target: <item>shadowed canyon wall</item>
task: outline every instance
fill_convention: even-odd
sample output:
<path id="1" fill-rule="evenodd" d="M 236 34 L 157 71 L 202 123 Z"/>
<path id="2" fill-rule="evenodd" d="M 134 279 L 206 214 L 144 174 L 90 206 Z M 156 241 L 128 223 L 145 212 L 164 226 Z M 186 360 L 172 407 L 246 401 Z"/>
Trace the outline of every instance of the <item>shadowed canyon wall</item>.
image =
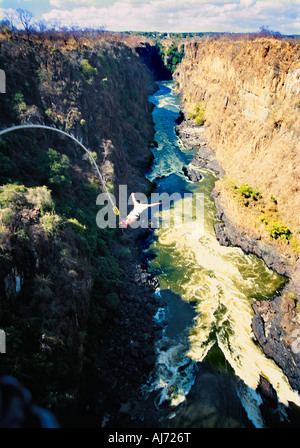
<path id="1" fill-rule="evenodd" d="M 135 241 L 117 230 L 97 228 L 96 217 L 100 209 L 95 201 L 103 189 L 91 163 L 82 150 L 70 140 L 45 130 L 12 132 L 0 140 L 0 327 L 6 332 L 7 352 L 1 359 L 0 375 L 12 374 L 29 389 L 40 406 L 50 408 L 70 420 L 78 403 L 81 388 L 96 384 L 97 392 L 92 387 L 90 405 L 94 396 L 100 417 L 109 404 L 119 405 L 117 398 L 124 382 L 130 391 L 129 381 L 110 365 L 117 365 L 130 376 L 133 391 L 142 379 L 141 371 L 151 367 L 152 343 L 149 337 L 152 321 L 143 307 L 147 300 L 140 304 L 138 311 L 115 323 L 114 319 L 127 313 L 129 297 L 145 297 L 147 287 L 141 287 L 142 293 L 136 293 L 140 286 L 131 278 L 140 274 Z M 128 185 L 128 195 L 133 191 L 147 192 L 153 187 L 143 174 L 153 160 L 150 147 L 154 135 L 151 105 L 147 98 L 156 88 L 153 78 L 134 49 L 139 43 L 104 34 L 79 33 L 75 36 L 49 32 L 26 39 L 22 34 L 0 35 L 0 64 L 6 74 L 6 93 L 0 96 L 0 129 L 16 124 L 42 123 L 59 128 L 76 136 L 92 151 L 109 191 L 117 196 L 120 183 Z M 136 327 L 135 320 L 140 313 L 145 321 L 138 324 L 141 345 L 148 356 L 148 365 L 138 369 L 135 354 L 129 353 L 124 362 L 118 352 L 109 350 L 110 343 L 125 351 Z"/>

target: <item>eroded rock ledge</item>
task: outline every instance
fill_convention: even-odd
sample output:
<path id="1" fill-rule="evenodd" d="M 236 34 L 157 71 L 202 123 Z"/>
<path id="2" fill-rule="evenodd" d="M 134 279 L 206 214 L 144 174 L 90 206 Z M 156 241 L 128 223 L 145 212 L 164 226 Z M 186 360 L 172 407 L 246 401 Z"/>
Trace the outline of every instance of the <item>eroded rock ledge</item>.
<path id="1" fill-rule="evenodd" d="M 254 314 L 252 326 L 254 335 L 266 355 L 274 360 L 287 376 L 291 385 L 294 390 L 300 390 L 300 379 L 299 375 L 300 367 L 300 358 L 298 353 L 300 350 L 299 343 L 297 341 L 300 319 L 296 309 L 295 301 L 287 295 L 275 297 L 272 301 L 256 301 L 253 305 Z"/>
<path id="2" fill-rule="evenodd" d="M 192 167 L 201 168 L 205 167 L 215 171 L 219 177 L 223 177 L 225 174 L 224 170 L 217 160 L 214 152 L 207 144 L 207 139 L 206 134 L 207 128 L 203 126 L 196 125 L 192 120 L 183 119 L 183 121 L 175 127 L 175 131 L 180 140 L 186 149 L 191 149 L 197 147 L 199 148 L 197 154 L 193 159 L 191 163 Z M 192 173 L 193 170 L 190 166 L 189 169 Z"/>

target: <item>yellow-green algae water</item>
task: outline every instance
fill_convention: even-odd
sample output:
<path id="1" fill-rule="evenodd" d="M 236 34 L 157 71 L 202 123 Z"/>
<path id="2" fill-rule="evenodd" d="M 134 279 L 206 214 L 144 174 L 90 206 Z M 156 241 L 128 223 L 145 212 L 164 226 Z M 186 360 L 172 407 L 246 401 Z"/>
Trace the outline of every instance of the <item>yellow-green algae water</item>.
<path id="1" fill-rule="evenodd" d="M 186 400 L 195 380 L 199 363 L 204 362 L 213 349 L 222 354 L 233 373 L 239 380 L 237 393 L 252 423 L 257 427 L 264 427 L 264 422 L 259 409 L 261 402 L 260 396 L 255 392 L 261 376 L 265 377 L 275 389 L 280 403 L 286 405 L 290 402 L 300 405 L 299 395 L 291 389 L 287 379 L 279 367 L 265 356 L 253 337 L 251 323 L 253 315 L 252 304 L 254 300 L 271 299 L 284 283 L 285 279 L 266 267 L 265 263 L 253 255 L 246 255 L 240 248 L 221 246 L 215 237 L 214 226 L 216 222 L 214 203 L 210 196 L 216 180 L 215 172 L 205 169 L 200 170 L 203 177 L 200 182 L 192 183 L 184 175 L 182 168 L 187 166 L 196 152 L 183 149 L 175 133 L 174 121 L 178 116 L 179 110 L 178 101 L 172 90 L 173 83 L 159 83 L 159 90 L 150 99 L 155 105 L 153 116 L 155 124 L 157 147 L 153 148 L 155 159 L 148 177 L 157 184 L 156 192 L 181 193 L 184 202 L 183 194 L 188 192 L 203 198 L 203 214 L 199 214 L 186 222 L 182 219 L 181 204 L 176 204 L 159 212 L 160 227 L 155 230 L 148 252 L 152 254 L 150 266 L 159 279 L 161 296 L 169 303 L 157 318 L 163 320 L 165 313 L 173 313 L 173 323 L 170 331 L 166 326 L 166 333 L 158 349 L 156 372 L 152 379 L 150 389 L 158 391 L 157 407 L 166 402 L 175 408 Z M 187 329 L 175 331 L 184 321 L 187 321 Z M 193 314 L 186 310 L 185 303 L 189 303 Z M 201 427 L 201 412 L 198 419 Z"/>

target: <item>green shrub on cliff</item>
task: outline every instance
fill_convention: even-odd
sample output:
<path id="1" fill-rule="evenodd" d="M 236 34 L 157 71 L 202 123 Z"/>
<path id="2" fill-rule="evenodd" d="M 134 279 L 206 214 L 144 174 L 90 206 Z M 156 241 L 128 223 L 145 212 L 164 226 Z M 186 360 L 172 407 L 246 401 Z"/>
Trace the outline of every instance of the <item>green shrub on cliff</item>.
<path id="1" fill-rule="evenodd" d="M 177 66 L 182 60 L 184 56 L 184 45 L 182 44 L 179 50 L 178 47 L 175 43 L 171 45 L 167 51 L 166 56 L 166 64 L 167 68 L 172 72 L 173 74 Z"/>
<path id="2" fill-rule="evenodd" d="M 72 227 L 73 230 L 80 235 L 84 235 L 86 230 L 86 226 L 82 224 L 75 218 L 71 218 L 69 219 L 68 219 L 66 224 Z"/>
<path id="3" fill-rule="evenodd" d="M 296 302 L 298 300 L 296 296 L 293 292 L 288 292 L 283 296 L 286 297 L 295 301 Z"/>
<path id="4" fill-rule="evenodd" d="M 200 106 L 196 106 L 195 111 L 195 113 L 190 113 L 189 115 L 189 119 L 195 120 L 195 123 L 200 126 L 202 126 L 205 122 L 205 110 L 204 108 Z"/>
<path id="5" fill-rule="evenodd" d="M 19 208 L 24 206 L 26 202 L 26 199 L 24 194 L 26 191 L 26 189 L 24 185 L 12 184 L 7 184 L 0 187 L 0 203 L 1 207 L 6 207 L 11 206 L 14 208 Z"/>
<path id="6" fill-rule="evenodd" d="M 45 186 L 39 186 L 41 187 L 29 188 L 28 188 L 25 196 L 26 196 L 27 201 L 40 210 L 41 214 L 44 215 L 44 213 L 49 212 L 53 212 L 54 210 L 54 202 L 51 196 L 51 191 Z"/>
<path id="7" fill-rule="evenodd" d="M 24 95 L 21 93 L 19 92 L 15 94 L 13 98 L 13 102 L 14 102 L 19 112 L 19 113 L 24 112 L 27 110 L 27 106 L 24 100 Z"/>
<path id="8" fill-rule="evenodd" d="M 47 182 L 51 187 L 55 191 L 59 191 L 72 184 L 71 179 L 69 171 L 70 166 L 70 162 L 68 156 L 64 154 L 61 154 L 55 150 L 50 147 L 47 152 L 42 155 L 42 168 L 44 171 L 45 177 L 48 178 Z"/>
<path id="9" fill-rule="evenodd" d="M 45 213 L 41 218 L 40 222 L 41 226 L 47 235 L 53 237 L 57 237 L 60 232 L 62 221 L 60 217 L 57 214 L 53 213 Z"/>
<path id="10" fill-rule="evenodd" d="M 242 184 L 238 189 L 237 192 L 245 198 L 247 199 L 251 199 L 255 201 L 257 201 L 262 198 L 262 197 L 261 193 L 257 190 L 246 184 Z"/>
<path id="11" fill-rule="evenodd" d="M 290 240 L 292 236 L 292 234 L 289 228 L 281 221 L 274 221 L 272 222 L 267 224 L 267 229 L 270 235 L 271 239 L 279 239 L 279 238 L 284 241 Z"/>
<path id="12" fill-rule="evenodd" d="M 290 246 L 294 253 L 300 253 L 300 243 L 296 237 L 285 223 L 281 221 L 279 213 L 277 200 L 271 195 L 270 199 L 266 200 L 258 190 L 252 187 L 247 184 L 243 184 L 238 187 L 233 179 L 224 177 L 222 183 L 226 190 L 230 191 L 235 200 L 243 206 L 251 208 L 253 223 L 254 227 L 258 227 L 257 225 L 259 221 L 264 223 L 266 229 L 272 240 L 278 240 L 290 245 Z"/>
<path id="13" fill-rule="evenodd" d="M 289 242 L 292 248 L 293 252 L 299 254 L 300 252 L 300 243 L 295 236 L 292 236 Z"/>
<path id="14" fill-rule="evenodd" d="M 89 79 L 98 74 L 98 72 L 97 68 L 92 67 L 88 61 L 87 59 L 82 59 L 80 62 L 80 66 L 83 73 L 86 78 Z"/>

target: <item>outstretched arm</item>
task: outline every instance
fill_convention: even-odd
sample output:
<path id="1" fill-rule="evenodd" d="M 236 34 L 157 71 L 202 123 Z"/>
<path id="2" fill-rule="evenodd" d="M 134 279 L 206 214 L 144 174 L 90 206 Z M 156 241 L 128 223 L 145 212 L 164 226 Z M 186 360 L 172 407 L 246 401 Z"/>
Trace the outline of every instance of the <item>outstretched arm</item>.
<path id="1" fill-rule="evenodd" d="M 132 191 L 131 196 L 134 204 L 138 203 L 137 202 L 135 196 L 135 195 Z"/>
<path id="2" fill-rule="evenodd" d="M 148 207 L 151 207 L 162 204 L 162 202 L 157 202 L 159 203 L 154 203 L 148 204 Z"/>

